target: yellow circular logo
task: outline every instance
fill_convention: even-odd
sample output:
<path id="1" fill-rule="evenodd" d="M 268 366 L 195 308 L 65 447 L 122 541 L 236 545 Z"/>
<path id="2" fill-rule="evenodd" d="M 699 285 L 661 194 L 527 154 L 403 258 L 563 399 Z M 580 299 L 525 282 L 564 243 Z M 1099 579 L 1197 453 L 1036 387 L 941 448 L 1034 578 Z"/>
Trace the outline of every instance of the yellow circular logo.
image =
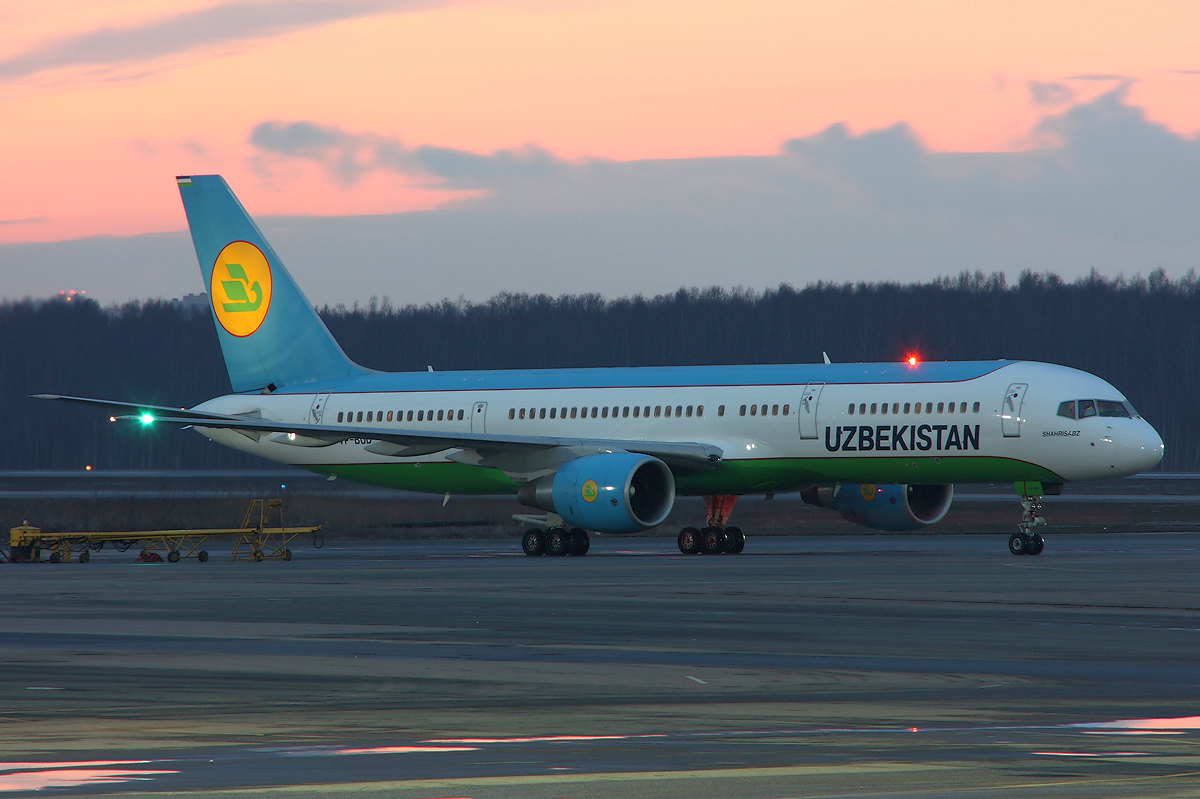
<path id="1" fill-rule="evenodd" d="M 598 486 L 595 480 L 587 480 L 581 488 L 581 496 L 586 502 L 591 503 L 597 499 L 598 495 Z"/>
<path id="2" fill-rule="evenodd" d="M 271 299 L 272 287 L 271 271 L 265 256 L 259 248 L 249 242 L 235 241 L 225 246 L 214 263 L 210 284 L 210 297 L 217 320 L 226 331 L 235 336 L 244 337 L 253 334 L 261 325 L 267 314 Z"/>
<path id="3" fill-rule="evenodd" d="M 861 484 L 860 489 L 862 498 L 866 501 L 872 501 L 876 498 L 878 491 L 876 484 Z"/>

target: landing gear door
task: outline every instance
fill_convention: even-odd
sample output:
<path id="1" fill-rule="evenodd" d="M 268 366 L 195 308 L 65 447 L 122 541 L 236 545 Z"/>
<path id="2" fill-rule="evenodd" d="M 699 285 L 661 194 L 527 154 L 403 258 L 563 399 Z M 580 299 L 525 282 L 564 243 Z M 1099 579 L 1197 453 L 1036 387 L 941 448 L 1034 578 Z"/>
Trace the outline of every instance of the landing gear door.
<path id="1" fill-rule="evenodd" d="M 818 438 L 817 427 L 817 411 L 819 400 L 825 384 L 821 383 L 810 383 L 805 388 L 798 406 L 799 433 L 801 439 L 814 439 Z"/>
<path id="2" fill-rule="evenodd" d="M 331 392 L 323 392 L 316 395 L 310 410 L 310 422 L 313 424 L 322 424 L 324 411 Z"/>
<path id="3" fill-rule="evenodd" d="M 473 404 L 471 419 L 471 432 L 479 434 L 486 433 L 486 425 L 485 423 L 487 402 L 477 402 Z"/>
<path id="4" fill-rule="evenodd" d="M 1029 384 L 1017 383 L 1009 385 L 1001 407 L 1002 428 L 1004 437 L 1019 437 L 1020 433 L 1022 418 L 1020 414 L 1022 408 L 1024 395 Z"/>

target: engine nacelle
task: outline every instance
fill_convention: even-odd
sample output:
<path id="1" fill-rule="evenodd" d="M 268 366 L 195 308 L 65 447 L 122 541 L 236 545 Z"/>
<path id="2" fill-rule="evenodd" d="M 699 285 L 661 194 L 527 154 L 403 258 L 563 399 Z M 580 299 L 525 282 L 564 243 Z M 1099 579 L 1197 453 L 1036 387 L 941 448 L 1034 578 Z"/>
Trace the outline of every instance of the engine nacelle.
<path id="1" fill-rule="evenodd" d="M 517 493 L 521 503 L 559 514 L 569 524 L 598 532 L 629 533 L 656 526 L 664 521 L 672 509 L 675 496 L 675 485 L 673 474 L 664 462 L 652 456 L 623 452 L 584 456 L 567 462 L 556 473 L 522 485 Z"/>
<path id="2" fill-rule="evenodd" d="M 953 484 L 904 485 L 843 484 L 835 486 L 818 486 L 803 490 L 800 495 L 806 503 L 834 510 L 848 521 L 875 529 L 887 531 L 910 531 L 936 523 L 946 515 L 953 500 Z"/>

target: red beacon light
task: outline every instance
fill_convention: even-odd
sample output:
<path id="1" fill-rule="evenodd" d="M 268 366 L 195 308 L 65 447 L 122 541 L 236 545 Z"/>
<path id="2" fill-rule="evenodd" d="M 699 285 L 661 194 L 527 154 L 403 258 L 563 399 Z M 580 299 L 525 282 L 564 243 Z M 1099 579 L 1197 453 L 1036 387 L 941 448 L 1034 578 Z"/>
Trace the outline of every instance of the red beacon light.
<path id="1" fill-rule="evenodd" d="M 918 365 L 919 361 L 918 357 L 915 355 L 909 355 L 907 358 L 907 363 L 910 367 L 914 367 Z"/>

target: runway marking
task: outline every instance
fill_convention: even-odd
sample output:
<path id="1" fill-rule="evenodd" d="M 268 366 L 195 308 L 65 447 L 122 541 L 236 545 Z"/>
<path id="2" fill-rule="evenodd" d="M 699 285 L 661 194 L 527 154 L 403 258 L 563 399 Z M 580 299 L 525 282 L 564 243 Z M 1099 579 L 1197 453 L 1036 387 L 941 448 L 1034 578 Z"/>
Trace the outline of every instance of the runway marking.
<path id="1" fill-rule="evenodd" d="M 691 675 L 685 675 L 687 679 L 688 679 L 698 684 L 703 685 L 709 684 L 705 681 Z"/>
<path id="2" fill-rule="evenodd" d="M 613 735 L 570 735 L 494 738 L 465 738 L 443 739 L 428 739 L 421 742 L 431 744 L 494 744 L 580 742 L 656 738 L 666 738 L 666 734 L 635 734 L 625 735 L 615 734 Z"/>

